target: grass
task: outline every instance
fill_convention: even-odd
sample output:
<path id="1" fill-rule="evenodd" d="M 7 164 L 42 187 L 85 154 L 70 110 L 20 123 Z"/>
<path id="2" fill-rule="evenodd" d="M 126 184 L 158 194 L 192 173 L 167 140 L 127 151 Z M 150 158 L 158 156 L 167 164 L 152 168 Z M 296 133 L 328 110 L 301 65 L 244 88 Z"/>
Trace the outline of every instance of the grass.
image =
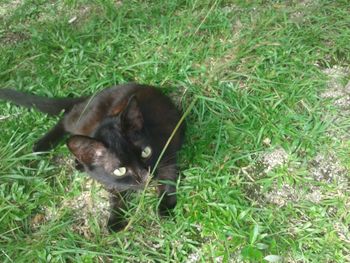
<path id="1" fill-rule="evenodd" d="M 137 196 L 131 214 L 133 222 L 128 231 L 107 235 L 98 222 L 100 214 L 88 214 L 88 235 L 76 231 L 77 217 L 73 210 L 61 205 L 84 192 L 85 177 L 72 169 L 69 154 L 64 144 L 49 154 L 31 155 L 32 144 L 56 122 L 33 110 L 28 111 L 6 103 L 1 103 L 0 172 L 0 262 L 66 262 L 282 262 L 348 262 L 350 253 L 348 171 L 350 165 L 347 109 L 335 107 L 332 101 L 319 96 L 330 81 L 323 69 L 336 67 L 347 68 L 350 61 L 348 1 L 173 1 L 159 2 L 155 1 L 69 0 L 50 1 L 36 0 L 6 1 L 0 2 L 0 85 L 47 96 L 87 95 L 115 84 L 133 81 L 159 86 L 185 111 L 196 98 L 195 104 L 186 119 L 187 127 L 186 143 L 180 154 L 181 181 L 178 188 L 178 202 L 173 219 L 159 218 L 156 213 L 157 199 L 152 189 L 145 194 L 142 207 Z M 266 156 L 281 148 L 286 154 L 282 162 L 267 169 Z M 344 85 L 350 80 L 348 71 L 339 81 Z M 98 195 L 100 190 L 95 184 L 90 191 Z M 50 211 L 52 216 L 45 220 L 39 219 Z M 33 227 L 33 221 L 38 221 L 39 226 Z M 316 178 L 315 169 L 321 176 Z"/>

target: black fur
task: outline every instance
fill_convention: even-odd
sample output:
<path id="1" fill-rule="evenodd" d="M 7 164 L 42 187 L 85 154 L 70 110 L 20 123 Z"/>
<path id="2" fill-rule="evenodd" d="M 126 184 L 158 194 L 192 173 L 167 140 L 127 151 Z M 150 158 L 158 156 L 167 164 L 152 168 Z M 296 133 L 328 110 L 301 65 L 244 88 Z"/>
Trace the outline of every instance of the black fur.
<path id="1" fill-rule="evenodd" d="M 62 99 L 48 98 L 32 95 L 14 90 L 10 89 L 0 89 L 0 99 L 5 100 L 11 101 L 21 106 L 29 108 L 33 107 L 44 113 L 51 115 L 56 115 L 60 114 L 63 110 L 68 111 L 76 104 L 85 101 L 87 97 L 79 98 L 66 98 Z"/>
<path id="2" fill-rule="evenodd" d="M 115 231 L 122 229 L 126 224 L 124 213 L 127 208 L 127 200 L 128 192 L 142 189 L 150 178 L 149 171 L 156 169 L 155 177 L 160 183 L 158 187 L 160 200 L 159 211 L 161 215 L 166 215 L 176 206 L 176 182 L 178 175 L 176 160 L 176 154 L 182 145 L 184 134 L 184 127 L 180 126 L 164 154 L 157 168 L 155 165 L 162 150 L 180 119 L 180 114 L 169 98 L 153 87 L 136 84 L 127 84 L 106 89 L 90 97 L 54 99 L 35 96 L 8 89 L 0 89 L 0 99 L 12 101 L 19 105 L 27 107 L 34 107 L 41 111 L 50 115 L 56 115 L 64 111 L 63 118 L 44 136 L 33 147 L 33 151 L 45 151 L 54 147 L 67 133 L 72 135 L 67 142 L 67 146 L 77 159 L 79 169 L 83 170 L 100 183 L 111 193 L 111 207 L 112 211 L 109 222 L 109 228 Z M 152 154 L 145 157 L 147 151 Z"/>

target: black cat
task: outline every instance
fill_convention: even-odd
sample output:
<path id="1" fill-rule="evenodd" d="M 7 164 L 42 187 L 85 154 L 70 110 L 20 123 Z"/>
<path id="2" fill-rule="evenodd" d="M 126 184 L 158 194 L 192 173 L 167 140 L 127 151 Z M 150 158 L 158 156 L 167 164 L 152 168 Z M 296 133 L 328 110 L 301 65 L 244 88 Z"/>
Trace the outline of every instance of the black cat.
<path id="1" fill-rule="evenodd" d="M 180 119 L 181 115 L 169 98 L 153 87 L 136 84 L 127 84 L 106 89 L 90 97 L 57 99 L 40 97 L 8 89 L 0 89 L 0 99 L 11 101 L 22 106 L 36 108 L 40 111 L 52 115 L 57 115 L 63 111 L 63 118 L 42 138 L 33 147 L 34 151 L 46 151 L 52 148 L 68 133 L 72 135 L 68 140 L 67 145 L 70 151 L 75 155 L 80 167 L 101 184 L 111 193 L 111 213 L 108 225 L 111 230 L 118 231 L 125 227 L 126 198 L 130 191 L 142 189 L 150 178 L 150 171 L 156 168 L 154 177 L 161 180 L 158 186 L 160 201 L 159 210 L 160 214 L 165 215 L 176 205 L 176 182 L 178 175 L 176 160 L 176 154 L 182 145 L 184 134 L 184 129 L 183 125 L 177 130 L 160 161 L 157 167 L 155 165 L 162 150 Z"/>

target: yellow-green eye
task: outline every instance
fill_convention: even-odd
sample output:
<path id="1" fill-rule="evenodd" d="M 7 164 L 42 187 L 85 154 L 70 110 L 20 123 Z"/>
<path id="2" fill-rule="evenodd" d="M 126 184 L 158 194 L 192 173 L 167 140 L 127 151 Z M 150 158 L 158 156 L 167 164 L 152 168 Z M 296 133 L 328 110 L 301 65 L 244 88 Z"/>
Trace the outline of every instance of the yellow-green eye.
<path id="1" fill-rule="evenodd" d="M 122 176 L 126 174 L 126 168 L 124 167 L 120 167 L 116 169 L 113 171 L 114 176 L 115 175 L 118 176 Z"/>
<path id="2" fill-rule="evenodd" d="M 147 158 L 151 156 L 152 152 L 152 151 L 151 147 L 148 146 L 144 148 L 141 154 L 142 159 L 143 158 Z"/>

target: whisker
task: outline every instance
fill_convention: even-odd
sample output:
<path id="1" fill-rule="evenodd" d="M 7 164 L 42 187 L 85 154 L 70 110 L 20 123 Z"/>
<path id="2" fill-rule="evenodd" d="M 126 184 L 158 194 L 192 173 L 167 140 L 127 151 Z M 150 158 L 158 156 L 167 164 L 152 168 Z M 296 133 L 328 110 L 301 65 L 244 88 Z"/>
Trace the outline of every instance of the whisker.
<path id="1" fill-rule="evenodd" d="M 176 160 L 176 153 L 171 153 L 173 154 L 169 154 L 165 156 L 163 156 L 160 162 L 164 162 L 169 161 L 172 159 Z"/>
<path id="2" fill-rule="evenodd" d="M 158 170 L 160 169 L 164 170 L 162 169 L 177 170 L 177 166 L 174 164 L 162 164 L 157 166 L 159 167 L 157 168 Z"/>

